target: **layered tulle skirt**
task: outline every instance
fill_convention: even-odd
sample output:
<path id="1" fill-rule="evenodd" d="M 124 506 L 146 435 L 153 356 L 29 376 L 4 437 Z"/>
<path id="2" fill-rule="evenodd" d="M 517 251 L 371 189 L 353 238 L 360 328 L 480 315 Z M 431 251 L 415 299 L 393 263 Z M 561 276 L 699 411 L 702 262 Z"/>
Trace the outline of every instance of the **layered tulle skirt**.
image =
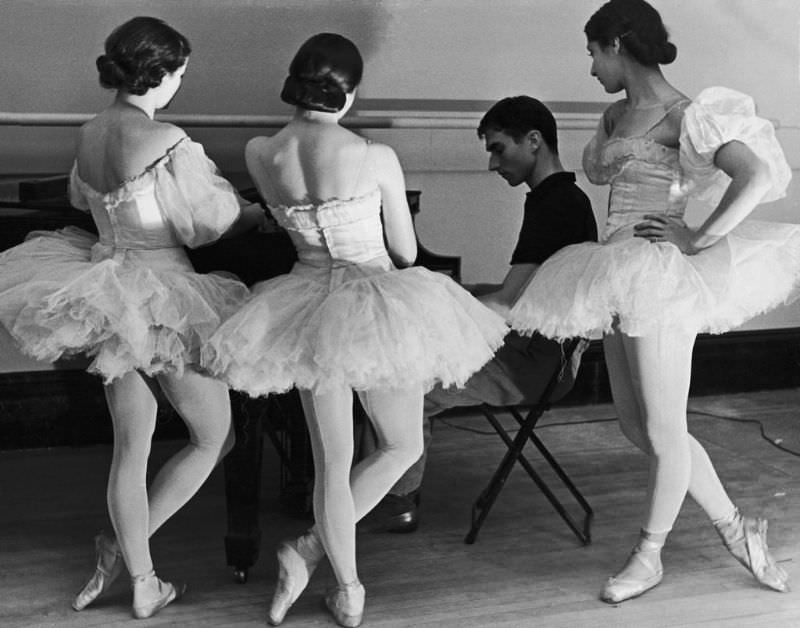
<path id="1" fill-rule="evenodd" d="M 647 335 L 657 329 L 674 329 L 683 332 L 721 333 L 736 327 L 751 318 L 797 297 L 800 280 L 800 225 L 747 220 L 743 222 L 718 242 L 694 255 L 684 255 L 672 243 L 655 243 L 628 235 L 602 243 L 584 243 L 566 247 L 551 257 L 541 266 L 512 309 L 510 320 L 512 327 L 524 333 L 535 331 L 552 338 L 590 336 L 610 331 L 615 323 L 622 332 L 632 336 Z"/>
<path id="2" fill-rule="evenodd" d="M 168 249 L 115 251 L 98 243 L 96 236 L 77 228 L 69 227 L 55 232 L 35 232 L 23 243 L 0 254 L 0 321 L 12 335 L 23 352 L 37 359 L 51 362 L 72 354 L 85 354 L 93 358 L 88 371 L 101 375 L 106 383 L 134 369 L 153 375 L 164 372 L 181 374 L 186 366 L 198 366 L 202 346 L 225 319 L 238 310 L 250 292 L 241 282 L 222 276 L 197 274 L 193 271 L 182 248 Z"/>
<path id="3" fill-rule="evenodd" d="M 469 377 L 491 358 L 509 329 L 504 321 L 446 276 L 418 267 L 398 270 L 372 265 L 353 264 L 335 268 L 318 268 L 298 263 L 291 273 L 257 285 L 249 302 L 216 332 L 203 350 L 203 366 L 234 388 L 255 397 L 296 387 L 323 392 L 328 388 L 343 386 L 358 390 L 420 386 L 427 390 L 440 381 L 444 386 L 463 385 Z"/>

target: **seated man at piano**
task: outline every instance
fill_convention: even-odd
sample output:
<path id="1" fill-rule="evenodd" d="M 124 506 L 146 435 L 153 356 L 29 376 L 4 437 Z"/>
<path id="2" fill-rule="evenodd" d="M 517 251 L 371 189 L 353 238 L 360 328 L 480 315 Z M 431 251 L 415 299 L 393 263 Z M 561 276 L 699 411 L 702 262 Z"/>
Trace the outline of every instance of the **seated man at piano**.
<path id="1" fill-rule="evenodd" d="M 564 246 L 597 239 L 597 226 L 588 196 L 575 184 L 575 174 L 564 170 L 559 157 L 556 121 L 548 108 L 541 102 L 528 96 L 516 96 L 503 99 L 493 105 L 480 121 L 477 132 L 490 156 L 488 169 L 498 173 L 512 188 L 524 183 L 530 188 L 524 204 L 522 226 L 510 260 L 510 267 L 501 285 L 474 285 L 470 291 L 491 308 L 506 316 L 522 289 L 546 259 Z M 469 379 L 463 388 L 435 388 L 425 396 L 425 416 L 429 419 L 451 408 L 485 403 L 500 406 L 537 401 L 562 358 L 561 346 L 556 342 L 535 334 L 530 339 L 511 332 L 493 359 Z M 393 487 L 390 492 L 362 521 L 361 528 L 372 531 L 409 532 L 416 530 L 419 519 L 420 492 L 431 435 L 431 421 L 425 421 L 425 448 L 422 456 Z M 553 398 L 563 396 L 572 387 L 576 368 L 567 368 Z M 373 445 L 367 441 L 362 448 L 368 450 Z"/>

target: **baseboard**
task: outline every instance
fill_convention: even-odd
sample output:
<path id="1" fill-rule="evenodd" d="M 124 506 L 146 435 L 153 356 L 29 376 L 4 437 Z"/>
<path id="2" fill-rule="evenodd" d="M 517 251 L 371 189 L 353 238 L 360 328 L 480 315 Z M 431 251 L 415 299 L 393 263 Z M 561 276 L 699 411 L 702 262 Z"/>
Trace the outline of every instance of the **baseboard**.
<path id="1" fill-rule="evenodd" d="M 112 432 L 100 379 L 81 370 L 66 369 L 0 374 L 0 449 L 9 449 L 60 446 L 76 446 L 111 442 Z M 693 357 L 692 396 L 800 387 L 800 328 L 733 332 L 721 335 L 701 335 L 697 340 Z M 583 356 L 582 365 L 574 388 L 560 404 L 575 405 L 611 402 L 611 396 L 601 343 L 594 340 Z M 162 403 L 155 438 L 174 438 L 186 434 L 182 421 Z"/>
<path id="2" fill-rule="evenodd" d="M 800 387 L 800 327 L 779 329 L 739 331 L 718 335 L 702 334 L 696 340 L 692 363 L 692 377 L 690 395 L 697 396 Z M 611 402 L 611 394 L 601 341 L 592 341 L 583 357 L 580 371 L 574 388 L 561 403 L 575 405 Z"/>

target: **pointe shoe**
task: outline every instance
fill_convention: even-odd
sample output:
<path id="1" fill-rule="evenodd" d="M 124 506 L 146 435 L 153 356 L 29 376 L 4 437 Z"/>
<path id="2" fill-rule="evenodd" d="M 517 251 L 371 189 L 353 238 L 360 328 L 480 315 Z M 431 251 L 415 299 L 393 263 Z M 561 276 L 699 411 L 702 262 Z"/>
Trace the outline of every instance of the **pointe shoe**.
<path id="1" fill-rule="evenodd" d="M 324 550 L 320 541 L 312 531 L 298 538 L 282 542 L 277 551 L 277 556 L 279 567 L 278 581 L 268 614 L 268 623 L 274 626 L 280 625 L 288 611 L 306 587 L 311 576 L 324 555 Z"/>
<path id="2" fill-rule="evenodd" d="M 114 542 L 101 532 L 95 538 L 95 549 L 97 561 L 94 573 L 74 599 L 72 603 L 72 608 L 77 611 L 81 611 L 103 594 L 121 573 L 124 563 L 123 557 L 116 547 Z"/>
<path id="3" fill-rule="evenodd" d="M 776 564 L 768 549 L 766 537 L 768 525 L 767 520 L 758 518 L 742 517 L 737 510 L 734 521 L 724 524 L 715 524 L 718 533 L 727 549 L 745 568 L 749 570 L 759 583 L 778 592 L 789 592 L 788 575 L 780 566 Z"/>
<path id="4" fill-rule="evenodd" d="M 667 534 L 660 535 L 651 534 L 643 530 L 639 541 L 633 550 L 625 565 L 621 571 L 607 580 L 600 595 L 601 600 L 610 604 L 616 604 L 639 596 L 658 585 L 663 579 L 663 569 L 660 559 L 660 552 Z M 645 575 L 637 577 L 629 572 L 638 571 Z"/>
<path id="5" fill-rule="evenodd" d="M 142 575 L 132 577 L 132 586 L 134 590 L 134 604 L 132 608 L 132 614 L 135 619 L 145 619 L 151 617 L 172 602 L 180 598 L 186 592 L 186 583 L 181 583 L 175 584 L 163 581 L 158 578 L 152 569 L 149 573 Z M 141 595 L 138 591 L 147 586 L 149 588 L 155 588 L 157 592 L 155 598 L 143 603 L 136 603 Z"/>
<path id="6" fill-rule="evenodd" d="M 338 625 L 347 628 L 359 627 L 362 621 L 365 601 L 365 590 L 362 584 L 357 580 L 351 583 L 340 585 L 326 594 L 325 603 Z"/>

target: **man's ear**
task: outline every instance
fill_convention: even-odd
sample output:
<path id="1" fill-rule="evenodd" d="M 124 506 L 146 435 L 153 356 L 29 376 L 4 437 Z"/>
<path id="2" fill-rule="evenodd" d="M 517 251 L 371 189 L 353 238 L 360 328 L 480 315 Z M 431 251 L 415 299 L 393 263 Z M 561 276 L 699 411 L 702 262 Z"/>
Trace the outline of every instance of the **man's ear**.
<path id="1" fill-rule="evenodd" d="M 537 130 L 532 130 L 527 133 L 526 138 L 528 145 L 531 149 L 532 153 L 536 153 L 541 145 L 543 140 L 542 137 L 541 132 Z"/>

